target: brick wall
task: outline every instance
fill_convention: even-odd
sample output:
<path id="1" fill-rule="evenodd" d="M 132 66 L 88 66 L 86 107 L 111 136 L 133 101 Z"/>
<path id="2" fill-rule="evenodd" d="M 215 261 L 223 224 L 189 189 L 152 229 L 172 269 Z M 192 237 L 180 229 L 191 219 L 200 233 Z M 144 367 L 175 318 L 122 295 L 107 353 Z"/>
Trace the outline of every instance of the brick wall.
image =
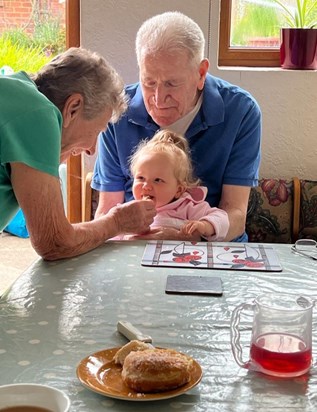
<path id="1" fill-rule="evenodd" d="M 55 0 L 0 0 L 0 34 L 8 30 L 22 27 L 27 33 L 32 33 L 34 25 L 34 17 L 40 20 L 46 17 L 57 18 L 61 18 L 61 24 L 65 26 L 65 1 Z M 32 3 L 33 5 L 33 11 L 32 8 Z"/>

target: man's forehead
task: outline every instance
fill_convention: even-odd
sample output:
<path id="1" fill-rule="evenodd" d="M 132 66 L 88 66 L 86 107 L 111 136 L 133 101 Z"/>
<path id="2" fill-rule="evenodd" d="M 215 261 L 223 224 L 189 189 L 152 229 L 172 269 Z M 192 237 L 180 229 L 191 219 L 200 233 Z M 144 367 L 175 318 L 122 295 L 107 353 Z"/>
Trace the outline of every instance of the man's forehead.
<path id="1" fill-rule="evenodd" d="M 162 63 L 157 65 L 151 65 L 144 64 L 140 69 L 140 77 L 145 80 L 152 79 L 161 79 L 166 81 L 169 80 L 179 80 L 186 79 L 189 73 L 193 70 L 188 67 L 184 67 L 180 68 L 179 64 L 166 64 Z"/>
<path id="2" fill-rule="evenodd" d="M 190 65 L 191 60 L 187 52 L 182 50 L 172 51 L 161 50 L 156 52 L 148 52 L 143 54 L 141 60 L 141 67 L 144 65 L 153 65 L 160 64 L 161 61 L 166 65 L 175 66 L 181 62 L 185 63 L 186 65 Z"/>

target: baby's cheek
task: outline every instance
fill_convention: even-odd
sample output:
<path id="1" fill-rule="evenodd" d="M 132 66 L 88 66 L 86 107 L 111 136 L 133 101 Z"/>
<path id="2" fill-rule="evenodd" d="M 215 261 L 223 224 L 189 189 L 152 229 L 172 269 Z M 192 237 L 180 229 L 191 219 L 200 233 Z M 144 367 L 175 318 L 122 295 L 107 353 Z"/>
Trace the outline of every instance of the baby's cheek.
<path id="1" fill-rule="evenodd" d="M 133 196 L 137 201 L 138 199 L 137 197 L 139 192 L 137 188 L 137 185 L 132 185 L 132 192 Z"/>

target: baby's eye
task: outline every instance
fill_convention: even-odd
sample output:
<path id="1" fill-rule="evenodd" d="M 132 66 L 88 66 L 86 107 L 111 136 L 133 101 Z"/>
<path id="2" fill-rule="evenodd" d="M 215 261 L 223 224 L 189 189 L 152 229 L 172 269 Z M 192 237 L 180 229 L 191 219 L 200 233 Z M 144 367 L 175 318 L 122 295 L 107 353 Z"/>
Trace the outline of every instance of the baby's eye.
<path id="1" fill-rule="evenodd" d="M 144 177 L 142 176 L 137 176 L 136 175 L 135 180 L 140 181 L 144 181 Z"/>
<path id="2" fill-rule="evenodd" d="M 156 183 L 160 183 L 164 181 L 160 178 L 157 178 L 153 181 Z"/>

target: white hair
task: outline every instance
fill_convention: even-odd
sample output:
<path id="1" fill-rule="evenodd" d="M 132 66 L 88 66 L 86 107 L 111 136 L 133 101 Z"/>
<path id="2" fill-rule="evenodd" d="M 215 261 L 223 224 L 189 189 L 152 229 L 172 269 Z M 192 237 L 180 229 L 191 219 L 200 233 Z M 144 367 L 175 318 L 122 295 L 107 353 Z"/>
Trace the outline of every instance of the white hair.
<path id="1" fill-rule="evenodd" d="M 198 66 L 204 58 L 205 40 L 203 32 L 196 22 L 187 16 L 179 12 L 175 11 L 173 12 L 166 12 L 162 14 L 154 16 L 144 22 L 139 29 L 136 36 L 136 54 L 139 67 L 145 55 L 154 55 L 161 51 L 170 53 L 181 52 L 187 52 L 190 62 Z"/>

